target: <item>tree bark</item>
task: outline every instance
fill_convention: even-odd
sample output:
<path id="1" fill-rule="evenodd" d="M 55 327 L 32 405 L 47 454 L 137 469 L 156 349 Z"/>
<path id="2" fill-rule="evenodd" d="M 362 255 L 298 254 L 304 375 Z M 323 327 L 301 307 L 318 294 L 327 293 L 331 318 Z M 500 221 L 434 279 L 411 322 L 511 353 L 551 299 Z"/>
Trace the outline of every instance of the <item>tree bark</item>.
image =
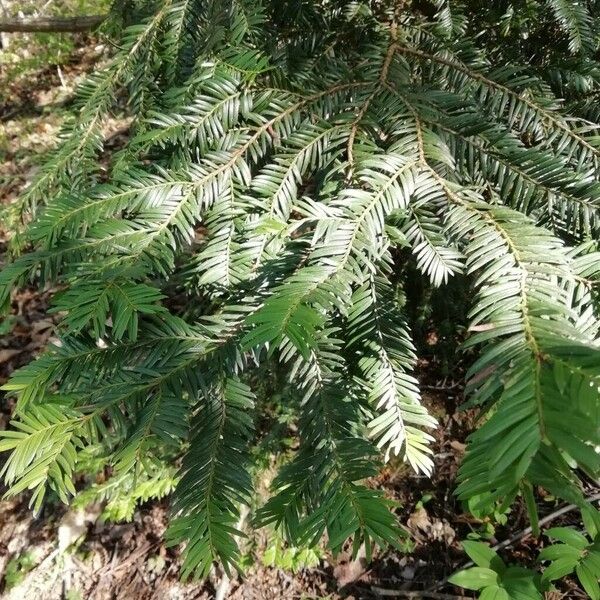
<path id="1" fill-rule="evenodd" d="M 5 32 L 0 31 L 0 48 L 5 51 L 7 50 L 10 44 L 10 36 Z M 0 9 L 2 12 L 2 17 L 6 18 L 10 15 L 8 9 L 10 0 L 0 0 Z"/>
<path id="2" fill-rule="evenodd" d="M 78 32 L 87 31 L 95 28 L 99 25 L 106 19 L 106 15 L 91 15 L 89 16 L 65 17 L 44 17 L 0 18 L 0 32 Z"/>

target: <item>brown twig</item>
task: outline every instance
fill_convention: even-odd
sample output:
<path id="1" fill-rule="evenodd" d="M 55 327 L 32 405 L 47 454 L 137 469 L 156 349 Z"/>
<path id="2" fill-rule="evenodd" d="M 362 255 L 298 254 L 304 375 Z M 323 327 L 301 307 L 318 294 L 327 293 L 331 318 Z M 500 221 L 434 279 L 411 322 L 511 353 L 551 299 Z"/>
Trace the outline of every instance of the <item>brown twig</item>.
<path id="1" fill-rule="evenodd" d="M 87 16 L 65 17 L 20 17 L 12 18 L 8 17 L 0 18 L 0 32 L 80 32 L 94 29 L 98 26 L 106 19 L 106 15 L 91 15 Z"/>
<path id="2" fill-rule="evenodd" d="M 382 597 L 392 597 L 405 598 L 413 600 L 421 599 L 442 600 L 471 600 L 470 598 L 465 596 L 425 591 L 390 590 L 374 586 L 370 586 L 373 593 Z"/>
<path id="3" fill-rule="evenodd" d="M 354 162 L 354 144 L 360 123 L 368 110 L 371 103 L 377 94 L 379 90 L 387 80 L 390 67 L 397 45 L 397 27 L 395 23 L 391 27 L 391 42 L 386 53 L 379 79 L 377 85 L 359 110 L 352 124 L 347 144 L 347 156 L 351 172 Z"/>

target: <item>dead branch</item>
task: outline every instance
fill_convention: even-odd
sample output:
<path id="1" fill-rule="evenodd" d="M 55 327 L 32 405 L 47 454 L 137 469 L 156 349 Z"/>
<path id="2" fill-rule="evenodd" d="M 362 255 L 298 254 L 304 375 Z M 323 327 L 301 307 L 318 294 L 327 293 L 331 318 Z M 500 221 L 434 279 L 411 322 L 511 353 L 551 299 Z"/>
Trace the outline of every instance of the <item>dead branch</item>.
<path id="1" fill-rule="evenodd" d="M 90 15 L 86 16 L 66 17 L 4 17 L 0 18 L 0 32 L 79 32 L 91 30 L 97 27 L 106 19 L 107 15 Z"/>

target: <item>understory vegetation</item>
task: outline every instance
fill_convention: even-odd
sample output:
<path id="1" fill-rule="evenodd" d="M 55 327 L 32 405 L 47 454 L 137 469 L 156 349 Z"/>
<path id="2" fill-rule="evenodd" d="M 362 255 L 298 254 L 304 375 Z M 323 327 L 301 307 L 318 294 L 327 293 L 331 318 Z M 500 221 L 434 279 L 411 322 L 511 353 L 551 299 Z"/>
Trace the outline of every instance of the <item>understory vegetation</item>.
<path id="1" fill-rule="evenodd" d="M 167 542 L 183 547 L 182 577 L 207 577 L 216 561 L 229 573 L 239 567 L 242 520 L 268 528 L 298 554 L 318 561 L 322 541 L 334 555 L 349 544 L 369 560 L 377 547 L 406 548 L 406 532 L 391 501 L 372 482 L 386 461 L 399 459 L 425 477 L 434 469 L 431 446 L 437 421 L 422 402 L 417 359 L 428 354 L 447 373 L 465 375 L 465 406 L 478 414 L 459 473 L 456 495 L 476 515 L 504 514 L 515 501 L 526 505 L 534 534 L 539 534 L 537 507 L 540 496 L 553 496 L 580 508 L 584 529 L 555 527 L 545 532 L 555 543 L 542 550 L 543 573 L 507 564 L 485 544 L 466 540 L 463 548 L 476 565 L 453 575 L 451 582 L 491 600 L 541 598 L 555 580 L 573 573 L 588 596 L 600 599 L 600 517 L 585 492 L 600 473 L 600 369 L 598 277 L 600 273 L 600 2 L 560 0 L 471 1 L 325 0 L 132 0 L 115 4 L 102 28 L 115 50 L 109 63 L 82 83 L 58 144 L 24 192 L 2 215 L 13 231 L 10 262 L 0 271 L 0 305 L 8 310 L 14 290 L 27 285 L 53 288 L 60 340 L 36 360 L 15 372 L 3 389 L 16 398 L 12 428 L 1 432 L 0 449 L 7 452 L 2 474 L 12 496 L 29 490 L 33 510 L 39 511 L 50 495 L 80 505 L 102 500 L 108 518 L 129 519 L 140 502 L 169 495 L 173 506 Z M 117 113 L 131 122 L 126 145 L 103 161 L 105 122 Z M 266 501 L 254 491 L 266 469 L 276 469 Z M 443 340 L 433 352 L 424 338 L 433 329 Z M 93 478 L 99 471 L 110 475 L 100 483 Z"/>

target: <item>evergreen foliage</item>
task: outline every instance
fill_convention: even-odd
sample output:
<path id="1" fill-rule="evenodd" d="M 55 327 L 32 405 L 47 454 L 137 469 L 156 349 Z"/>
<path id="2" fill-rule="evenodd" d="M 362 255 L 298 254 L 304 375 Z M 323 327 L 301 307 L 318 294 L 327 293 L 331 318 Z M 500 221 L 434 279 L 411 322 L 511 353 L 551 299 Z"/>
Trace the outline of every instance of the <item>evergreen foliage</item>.
<path id="1" fill-rule="evenodd" d="M 387 499 L 364 483 L 389 456 L 402 456 L 418 473 L 431 474 L 433 418 L 422 404 L 415 369 L 417 359 L 403 298 L 410 284 L 406 264 L 436 289 L 457 276 L 469 281 L 468 391 L 470 404 L 481 407 L 481 427 L 471 435 L 457 493 L 481 508 L 510 503 L 536 486 L 584 506 L 579 478 L 598 475 L 600 357 L 596 282 L 600 269 L 600 134 L 595 104 L 600 82 L 598 55 L 600 3 L 562 0 L 481 3 L 324 0 L 133 0 L 112 62 L 83 83 L 63 140 L 22 198 L 18 210 L 32 220 L 15 243 L 15 260 L 0 273 L 0 304 L 7 308 L 13 290 L 32 281 L 61 287 L 55 306 L 63 315 L 60 343 L 14 375 L 5 388 L 17 397 L 13 429 L 3 432 L 0 449 L 12 451 L 2 472 L 13 493 L 33 489 L 32 504 L 39 509 L 48 487 L 65 500 L 77 491 L 72 478 L 94 461 L 113 466 L 114 484 L 97 491 L 103 498 L 153 480 L 163 495 L 175 484 L 170 542 L 186 542 L 184 575 L 206 576 L 214 559 L 228 568 L 236 567 L 239 506 L 252 498 L 251 454 L 256 416 L 252 371 L 260 364 L 277 372 L 283 401 L 297 408 L 299 445 L 273 482 L 271 498 L 255 514 L 256 525 L 278 524 L 292 544 L 313 544 L 324 535 L 335 551 L 350 537 L 370 555 L 373 545 L 398 544 L 402 531 Z M 103 123 L 125 97 L 133 119 L 131 140 L 102 171 Z M 181 447 L 186 453 L 178 476 L 158 474 Z M 119 29 L 117 12 L 109 26 Z"/>

